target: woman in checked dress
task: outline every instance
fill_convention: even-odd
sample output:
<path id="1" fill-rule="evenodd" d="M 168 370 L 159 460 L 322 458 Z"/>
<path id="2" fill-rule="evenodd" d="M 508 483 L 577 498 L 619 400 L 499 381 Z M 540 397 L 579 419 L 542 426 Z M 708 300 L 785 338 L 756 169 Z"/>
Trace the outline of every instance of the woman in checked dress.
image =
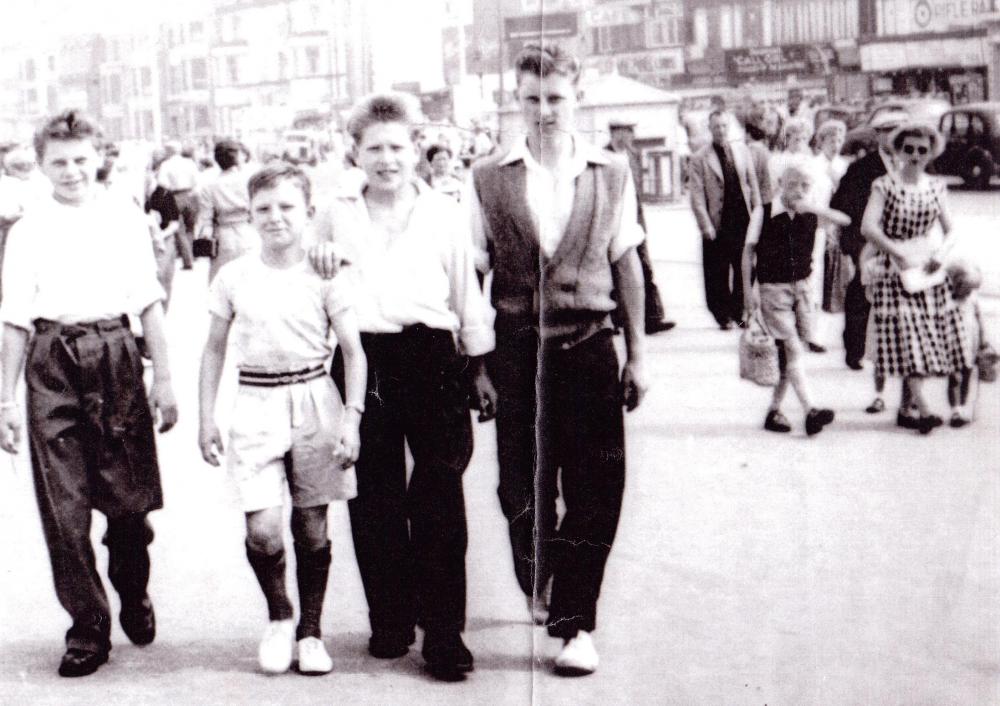
<path id="1" fill-rule="evenodd" d="M 948 280 L 942 276 L 942 262 L 953 243 L 951 218 L 947 207 L 945 183 L 926 175 L 926 167 L 943 149 L 943 138 L 931 127 L 911 123 L 900 126 L 890 138 L 890 145 L 898 160 L 899 170 L 876 179 L 863 219 L 862 234 L 883 253 L 885 274 L 873 284 L 871 315 L 874 321 L 876 375 L 899 376 L 906 378 L 916 410 L 901 410 L 901 417 L 910 418 L 911 426 L 925 435 L 942 423 L 941 418 L 931 414 L 922 391 L 922 380 L 929 376 L 944 376 L 971 365 L 975 355 L 966 339 L 961 312 L 953 298 Z M 905 288 L 901 273 L 905 271 L 925 281 Z M 937 220 L 945 237 L 933 239 L 930 228 Z"/>
<path id="2" fill-rule="evenodd" d="M 244 147 L 236 140 L 222 139 L 214 145 L 214 157 L 221 170 L 218 177 L 204 186 L 199 193 L 199 233 L 203 235 L 211 234 L 218 244 L 218 250 L 210 265 L 209 278 L 210 283 L 223 265 L 259 245 L 259 238 L 250 223 L 249 200 L 247 184 L 250 175 L 244 167 L 245 159 Z"/>

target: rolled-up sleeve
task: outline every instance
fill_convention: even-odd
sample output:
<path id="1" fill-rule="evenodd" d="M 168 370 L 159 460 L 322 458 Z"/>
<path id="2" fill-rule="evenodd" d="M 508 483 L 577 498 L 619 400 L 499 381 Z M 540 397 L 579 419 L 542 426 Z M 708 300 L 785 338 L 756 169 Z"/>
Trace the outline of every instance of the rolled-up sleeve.
<path id="1" fill-rule="evenodd" d="M 36 274 L 37 259 L 32 246 L 36 239 L 32 237 L 30 222 L 23 219 L 13 225 L 7 235 L 2 272 L 2 299 L 0 303 L 0 320 L 7 324 L 30 331 L 35 314 L 35 303 L 38 291 L 38 282 Z"/>
<path id="2" fill-rule="evenodd" d="M 481 289 L 476 273 L 476 257 L 473 252 L 474 248 L 470 241 L 469 232 L 463 226 L 462 218 L 455 218 L 450 229 L 451 234 L 448 253 L 446 257 L 450 292 L 450 306 L 459 319 L 458 338 L 464 353 L 471 356 L 483 355 L 493 350 L 495 343 L 491 310 Z"/>
<path id="3" fill-rule="evenodd" d="M 638 209 L 638 199 L 632 179 L 626 179 L 622 196 L 623 202 L 621 211 L 622 215 L 620 227 L 612 238 L 609 247 L 609 261 L 613 263 L 618 261 L 630 248 L 636 247 L 642 243 L 646 236 L 645 232 L 639 224 L 636 216 Z"/>
<path id="4" fill-rule="evenodd" d="M 481 273 L 485 274 L 489 272 L 492 266 L 490 260 L 488 246 L 489 238 L 488 227 L 480 200 L 474 184 L 473 176 L 470 175 L 467 184 L 467 189 L 462 201 L 463 207 L 467 209 L 471 235 L 471 245 L 475 269 Z"/>
<path id="5" fill-rule="evenodd" d="M 128 290 L 128 313 L 139 314 L 152 304 L 165 299 L 165 292 L 157 277 L 157 265 L 153 248 L 144 214 L 137 209 L 130 216 L 125 241 L 130 245 L 129 250 L 130 260 L 123 264 L 122 271 L 129 273 L 131 281 Z"/>

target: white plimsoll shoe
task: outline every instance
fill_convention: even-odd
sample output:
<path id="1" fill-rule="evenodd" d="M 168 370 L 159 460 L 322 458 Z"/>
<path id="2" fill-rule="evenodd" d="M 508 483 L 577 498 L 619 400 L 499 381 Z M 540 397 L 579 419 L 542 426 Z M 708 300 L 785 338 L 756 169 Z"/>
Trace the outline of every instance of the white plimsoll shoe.
<path id="1" fill-rule="evenodd" d="M 581 676 L 588 675 L 594 672 L 598 665 L 599 659 L 589 632 L 580 630 L 574 638 L 566 641 L 562 650 L 555 660 L 555 667 L 556 673 L 565 676 Z"/>
<path id="2" fill-rule="evenodd" d="M 333 665 L 332 660 L 328 654 L 321 639 L 314 637 L 307 637 L 298 641 L 298 671 L 305 675 L 321 675 L 331 672 Z"/>
<path id="3" fill-rule="evenodd" d="M 258 656 L 259 664 L 262 670 L 267 673 L 277 674 L 286 672 L 291 666 L 294 648 L 294 620 L 271 621 L 265 630 L 259 645 Z"/>

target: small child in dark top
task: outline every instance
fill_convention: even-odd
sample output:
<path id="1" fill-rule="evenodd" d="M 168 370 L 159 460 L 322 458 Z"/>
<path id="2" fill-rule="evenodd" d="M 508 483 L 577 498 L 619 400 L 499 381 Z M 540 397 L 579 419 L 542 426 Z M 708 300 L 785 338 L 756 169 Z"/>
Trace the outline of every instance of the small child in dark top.
<path id="1" fill-rule="evenodd" d="M 809 280 L 815 234 L 820 218 L 839 225 L 847 225 L 850 221 L 846 215 L 808 202 L 806 198 L 812 182 L 809 166 L 803 161 L 789 161 L 778 178 L 779 192 L 777 199 L 765 205 L 760 215 L 753 216 L 747 232 L 742 263 L 742 272 L 748 317 L 758 315 L 766 330 L 777 340 L 780 375 L 764 425 L 765 430 L 788 433 L 792 427 L 779 409 L 790 382 L 806 414 L 805 427 L 807 435 L 817 434 L 834 419 L 833 410 L 813 407 L 802 363 L 804 341 L 809 340 L 809 322 L 812 310 Z M 758 287 L 753 286 L 755 273 Z"/>

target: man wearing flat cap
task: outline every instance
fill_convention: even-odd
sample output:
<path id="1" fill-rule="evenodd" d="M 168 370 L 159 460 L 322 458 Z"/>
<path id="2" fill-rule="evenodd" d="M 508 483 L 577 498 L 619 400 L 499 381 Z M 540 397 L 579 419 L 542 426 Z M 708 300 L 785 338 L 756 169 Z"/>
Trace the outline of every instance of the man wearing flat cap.
<path id="1" fill-rule="evenodd" d="M 649 335 L 669 330 L 675 326 L 675 322 L 666 319 L 664 307 L 656 284 L 645 238 L 637 248 L 643 272 L 645 293 L 645 333 Z M 617 118 L 609 121 L 610 142 L 604 147 L 609 151 L 626 155 L 628 159 L 637 195 L 641 193 L 641 179 L 642 169 L 640 156 L 634 145 L 634 133 L 635 123 L 626 119 Z M 648 233 L 641 200 L 637 198 L 637 220 L 641 228 Z M 614 317 L 616 324 L 621 320 L 621 312 L 617 311 Z"/>

